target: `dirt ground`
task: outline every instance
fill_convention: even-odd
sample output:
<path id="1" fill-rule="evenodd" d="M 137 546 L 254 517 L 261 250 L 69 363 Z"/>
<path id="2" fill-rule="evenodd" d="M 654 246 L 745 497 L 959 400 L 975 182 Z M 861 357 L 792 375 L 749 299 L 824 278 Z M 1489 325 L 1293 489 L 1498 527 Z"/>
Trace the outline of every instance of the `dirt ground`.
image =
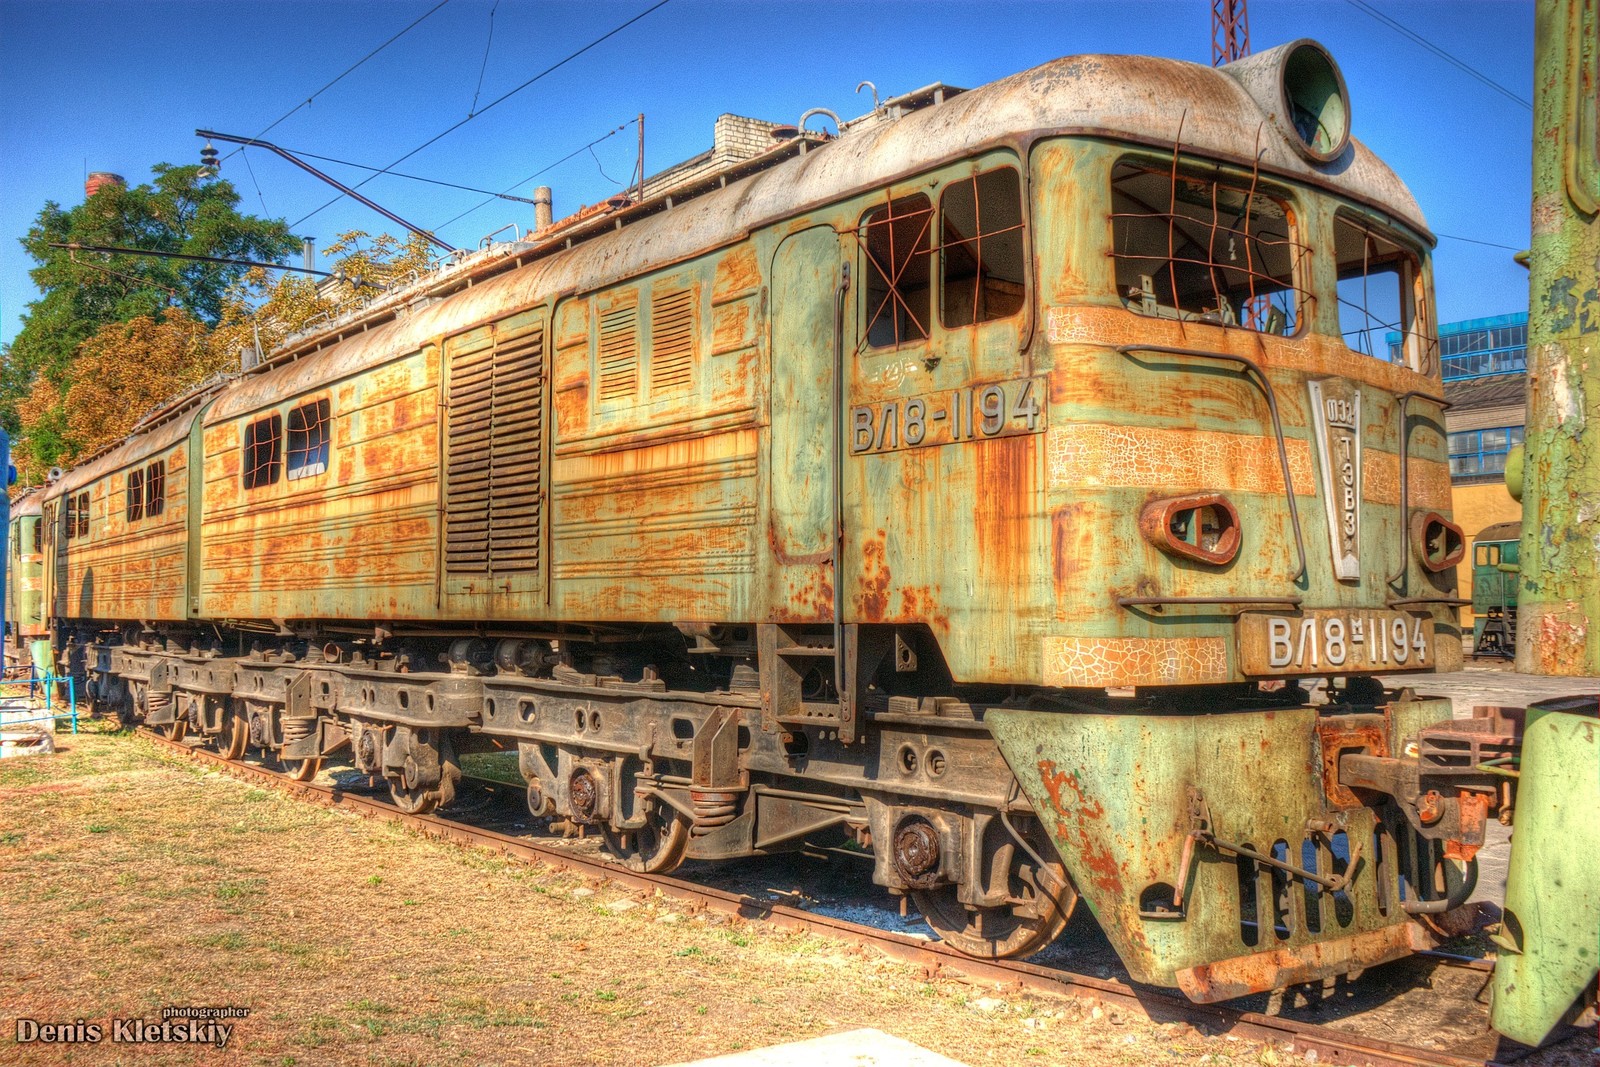
<path id="1" fill-rule="evenodd" d="M 395 826 L 285 798 L 163 752 L 135 736 L 92 732 L 63 738 L 58 755 L 0 760 L 0 1062 L 105 1064 L 127 1062 L 234 1064 L 660 1064 L 726 1053 L 864 1026 L 875 1027 L 976 1067 L 1037 1063 L 1088 1065 L 1175 1063 L 1287 1064 L 1300 1058 L 1224 1035 L 1205 1036 L 1182 1024 L 1157 1025 L 1084 1000 L 1036 999 L 943 979 L 929 983 L 917 968 L 800 935 L 714 917 L 687 916 L 675 901 L 646 899 L 564 873 L 426 839 Z M 224 1047 L 113 1043 L 112 1019 L 159 1019 L 168 1006 L 249 1008 Z M 99 1025 L 104 1039 L 93 1045 L 15 1043 L 19 1020 Z"/>

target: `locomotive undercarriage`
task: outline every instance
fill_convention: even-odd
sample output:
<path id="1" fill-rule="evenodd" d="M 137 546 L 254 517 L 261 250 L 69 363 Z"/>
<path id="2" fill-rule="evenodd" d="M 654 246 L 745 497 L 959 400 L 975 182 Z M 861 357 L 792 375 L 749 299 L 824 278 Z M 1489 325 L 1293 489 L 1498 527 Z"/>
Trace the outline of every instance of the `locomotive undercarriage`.
<path id="1" fill-rule="evenodd" d="M 490 640 L 469 637 L 318 642 L 306 635 L 230 657 L 197 632 L 78 634 L 91 700 L 175 737 L 204 736 L 233 759 L 252 751 L 304 781 L 335 755 L 388 782 L 397 807 L 418 814 L 451 803 L 461 776 L 460 755 L 477 751 L 515 752 L 532 815 L 598 831 L 617 860 L 640 872 L 668 871 L 687 859 L 715 860 L 831 845 L 870 853 L 875 883 L 912 899 L 935 931 L 962 951 L 987 958 L 1031 955 L 1061 934 L 1082 892 L 1137 980 L 1180 986 L 1194 999 L 1213 1000 L 1359 969 L 1433 943 L 1416 920 L 1464 902 L 1484 816 L 1506 799 L 1476 764 L 1505 753 L 1499 732 L 1474 739 L 1422 729 L 1449 711 L 1359 679 L 1318 708 L 1295 686 L 1272 695 L 1247 686 L 1143 695 L 1138 707 L 1090 692 L 955 690 L 925 635 L 890 628 L 846 639 L 870 671 L 849 700 L 837 700 L 827 628 L 765 626 L 689 633 L 680 643 L 716 660 L 695 665 L 660 655 L 671 639 L 592 641 L 583 633 Z M 1404 750 L 1418 740 L 1439 758 L 1430 778 Z M 1230 766 L 1221 741 L 1258 761 L 1249 776 Z M 715 689 L 668 688 L 672 682 L 721 682 Z M 1132 778 L 1107 772 L 1132 759 Z"/>

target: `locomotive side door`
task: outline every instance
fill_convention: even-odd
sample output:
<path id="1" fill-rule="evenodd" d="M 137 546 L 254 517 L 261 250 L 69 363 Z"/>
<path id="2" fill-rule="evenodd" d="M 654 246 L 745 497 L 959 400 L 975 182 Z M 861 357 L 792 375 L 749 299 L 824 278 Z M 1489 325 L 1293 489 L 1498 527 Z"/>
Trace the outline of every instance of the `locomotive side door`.
<path id="1" fill-rule="evenodd" d="M 774 253 L 770 278 L 771 367 L 772 371 L 769 490 L 770 542 L 773 554 L 770 590 L 771 617 L 776 621 L 823 624 L 834 622 L 834 566 L 835 476 L 838 427 L 835 405 L 835 297 L 845 270 L 838 237 L 830 226 L 819 225 L 784 238 Z"/>
<path id="2" fill-rule="evenodd" d="M 770 279 L 772 392 L 768 483 L 771 560 L 767 624 L 760 627 L 764 730 L 773 731 L 783 722 L 834 726 L 844 744 L 857 737 L 859 721 L 854 708 L 851 671 L 855 640 L 840 611 L 836 561 L 842 505 L 837 492 L 843 443 L 840 438 L 840 324 L 850 276 L 837 233 L 821 222 L 783 239 L 774 255 Z"/>

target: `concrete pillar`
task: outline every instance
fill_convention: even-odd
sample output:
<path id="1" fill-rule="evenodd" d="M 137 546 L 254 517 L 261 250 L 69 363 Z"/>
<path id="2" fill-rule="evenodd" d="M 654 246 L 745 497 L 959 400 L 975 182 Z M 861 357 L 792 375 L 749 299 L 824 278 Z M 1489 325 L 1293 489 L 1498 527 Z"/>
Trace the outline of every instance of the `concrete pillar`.
<path id="1" fill-rule="evenodd" d="M 1600 16 L 1595 0 L 1539 0 L 1536 11 L 1536 55 L 1528 385 L 1516 669 L 1522 673 L 1569 676 L 1600 676 L 1600 291 L 1600 107 L 1594 85 L 1600 60 Z"/>

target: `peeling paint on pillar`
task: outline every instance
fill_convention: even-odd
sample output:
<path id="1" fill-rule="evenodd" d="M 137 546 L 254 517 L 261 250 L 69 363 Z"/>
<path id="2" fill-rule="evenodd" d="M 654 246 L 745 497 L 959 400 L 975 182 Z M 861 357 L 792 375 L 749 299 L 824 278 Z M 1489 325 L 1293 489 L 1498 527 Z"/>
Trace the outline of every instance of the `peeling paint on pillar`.
<path id="1" fill-rule="evenodd" d="M 1600 675 L 1600 590 L 1600 449 L 1585 428 L 1600 423 L 1600 139 L 1596 133 L 1600 69 L 1600 21 L 1596 0 L 1541 0 L 1538 8 L 1529 337 L 1529 381 L 1517 668 L 1524 673 L 1572 676 Z"/>

